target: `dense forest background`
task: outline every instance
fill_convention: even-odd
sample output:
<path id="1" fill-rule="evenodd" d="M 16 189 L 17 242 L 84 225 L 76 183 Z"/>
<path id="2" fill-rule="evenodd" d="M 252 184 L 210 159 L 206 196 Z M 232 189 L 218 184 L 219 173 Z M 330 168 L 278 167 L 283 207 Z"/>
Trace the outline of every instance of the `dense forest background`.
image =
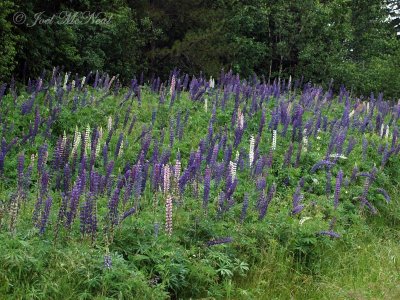
<path id="1" fill-rule="evenodd" d="M 217 77 L 223 67 L 247 77 L 255 73 L 267 80 L 292 76 L 320 84 L 329 84 L 332 77 L 336 87 L 343 83 L 355 92 L 367 95 L 371 92 L 384 91 L 387 97 L 400 97 L 400 18 L 398 1 L 366 0 L 304 0 L 300 1 L 270 0 L 118 0 L 47 1 L 23 0 L 16 1 L 1 0 L 0 5 L 0 80 L 7 81 L 13 76 L 22 82 L 39 75 L 55 66 L 61 66 L 66 70 L 83 74 L 91 70 L 100 70 L 119 75 L 121 80 L 127 81 L 137 74 L 143 73 L 146 79 L 156 75 L 166 78 L 171 70 L 176 67 L 183 72 Z M 112 16 L 110 23 L 101 25 L 89 24 L 74 25 L 56 24 L 30 26 L 14 24 L 13 17 L 16 12 L 24 12 L 32 24 L 35 14 L 43 11 L 47 18 L 62 11 L 78 11 L 103 12 Z"/>

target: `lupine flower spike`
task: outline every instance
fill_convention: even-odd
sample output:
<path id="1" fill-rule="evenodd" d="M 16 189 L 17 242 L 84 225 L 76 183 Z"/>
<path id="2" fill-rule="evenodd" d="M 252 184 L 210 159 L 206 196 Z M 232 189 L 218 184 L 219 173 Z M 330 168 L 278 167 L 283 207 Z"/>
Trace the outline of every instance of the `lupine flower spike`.
<path id="1" fill-rule="evenodd" d="M 172 199 L 170 195 L 167 195 L 165 207 L 166 207 L 166 219 L 165 228 L 166 232 L 170 237 L 172 234 L 173 229 L 172 220 Z"/>
<path id="2" fill-rule="evenodd" d="M 255 140 L 253 134 L 250 138 L 249 153 L 249 162 L 251 168 L 253 166 L 254 158 L 254 152 Z"/>

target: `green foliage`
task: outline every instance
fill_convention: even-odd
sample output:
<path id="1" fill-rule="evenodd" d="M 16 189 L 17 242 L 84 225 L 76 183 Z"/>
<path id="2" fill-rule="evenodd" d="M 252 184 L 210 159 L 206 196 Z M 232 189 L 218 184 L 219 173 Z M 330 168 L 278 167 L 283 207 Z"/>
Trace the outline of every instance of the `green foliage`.
<path id="1" fill-rule="evenodd" d="M 367 5 L 362 1 L 337 0 L 333 1 L 275 1 L 268 0 L 228 1 L 127 1 L 123 0 L 99 1 L 30 1 L 2 1 L 0 20 L 2 47 L 0 54 L 0 80 L 6 80 L 13 74 L 24 80 L 39 76 L 44 69 L 50 69 L 56 65 L 81 74 L 91 70 L 107 71 L 113 75 L 119 74 L 121 80 L 126 82 L 143 71 L 147 79 L 155 74 L 165 78 L 174 67 L 191 74 L 205 73 L 217 77 L 221 69 L 231 70 L 247 77 L 255 73 L 265 76 L 266 81 L 291 76 L 326 85 L 333 78 L 336 89 L 342 84 L 352 87 L 354 92 L 369 95 L 371 91 L 383 91 L 388 97 L 399 97 L 399 92 L 392 83 L 399 77 L 397 68 L 399 43 L 398 26 L 398 7 L 392 1 L 374 0 Z M 62 12 L 77 13 L 88 11 L 110 18 L 110 24 L 37 24 L 33 26 L 25 26 L 34 22 L 35 14 L 43 12 L 42 19 Z M 14 24 L 12 20 L 16 11 L 24 12 L 28 18 L 26 24 Z"/>
<path id="2" fill-rule="evenodd" d="M 15 58 L 17 51 L 17 43 L 20 39 L 20 37 L 13 35 L 13 27 L 12 23 L 8 19 L 9 15 L 14 12 L 15 7 L 12 1 L 7 1 L 0 2 L 0 41 L 1 45 L 0 52 L 0 81 L 8 79 L 14 69 L 16 62 Z"/>

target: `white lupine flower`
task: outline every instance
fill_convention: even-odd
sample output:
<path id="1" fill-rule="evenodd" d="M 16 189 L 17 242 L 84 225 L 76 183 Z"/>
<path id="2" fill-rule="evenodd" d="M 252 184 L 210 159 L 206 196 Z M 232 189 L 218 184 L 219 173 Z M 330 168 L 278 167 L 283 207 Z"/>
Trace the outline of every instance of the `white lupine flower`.
<path id="1" fill-rule="evenodd" d="M 31 157 L 30 162 L 30 166 L 33 168 L 35 160 L 35 154 L 32 154 Z"/>
<path id="2" fill-rule="evenodd" d="M 64 79 L 63 89 L 66 90 L 67 88 L 68 77 L 69 77 L 68 73 L 66 73 Z"/>
<path id="3" fill-rule="evenodd" d="M 234 181 L 236 177 L 237 167 L 237 163 L 230 161 L 230 165 L 229 163 L 230 169 L 231 180 L 232 182 Z"/>
<path id="4" fill-rule="evenodd" d="M 108 132 L 110 132 L 112 128 L 112 117 L 110 116 L 108 117 L 107 128 Z"/>
<path id="5" fill-rule="evenodd" d="M 81 140 L 81 136 L 79 133 L 76 137 L 76 140 L 75 138 L 72 150 L 72 155 L 75 155 L 77 152 L 77 148 L 79 147 Z"/>
<path id="6" fill-rule="evenodd" d="M 75 87 L 75 80 L 72 80 L 71 85 L 71 89 L 72 91 Z"/>
<path id="7" fill-rule="evenodd" d="M 244 127 L 244 118 L 243 114 L 240 109 L 239 107 L 238 114 L 237 122 L 239 129 L 243 129 Z"/>
<path id="8" fill-rule="evenodd" d="M 65 146 L 66 148 L 67 138 L 66 133 L 64 129 L 63 136 L 60 149 L 62 154 L 63 152 L 64 154 Z"/>
<path id="9" fill-rule="evenodd" d="M 380 137 L 383 137 L 383 133 L 385 125 L 383 124 L 381 124 L 380 133 Z"/>
<path id="10" fill-rule="evenodd" d="M 100 127 L 98 133 L 98 137 L 99 141 L 102 139 L 103 135 L 103 129 L 104 128 Z"/>
<path id="11" fill-rule="evenodd" d="M 170 91 L 170 95 L 172 95 L 175 90 L 176 84 L 176 80 L 175 75 L 173 75 L 171 81 Z"/>
<path id="12" fill-rule="evenodd" d="M 85 135 L 84 135 L 85 151 L 86 153 L 90 153 L 91 149 L 90 132 L 90 128 L 89 123 L 86 128 Z"/>
<path id="13" fill-rule="evenodd" d="M 254 137 L 252 134 L 250 138 L 249 155 L 249 160 L 250 168 L 253 164 L 254 160 L 254 150 L 255 142 Z"/>
<path id="14" fill-rule="evenodd" d="M 168 195 L 166 199 L 166 205 L 165 203 L 166 209 L 166 219 L 165 228 L 166 232 L 170 237 L 172 234 L 173 229 L 172 224 L 172 199 L 170 195 Z"/>
<path id="15" fill-rule="evenodd" d="M 300 226 L 301 225 L 306 221 L 311 219 L 311 217 L 303 217 L 299 222 Z"/>
<path id="16" fill-rule="evenodd" d="M 169 166 L 168 164 L 164 166 L 164 176 L 163 185 L 165 195 L 169 190 L 170 186 L 170 171 Z"/>
<path id="17" fill-rule="evenodd" d="M 178 182 L 181 174 L 181 163 L 179 159 L 177 159 L 175 164 L 174 173 L 175 181 Z"/>
<path id="18" fill-rule="evenodd" d="M 74 136 L 74 141 L 73 145 L 75 145 L 79 135 L 80 138 L 80 133 L 78 128 L 76 125 Z"/>
<path id="19" fill-rule="evenodd" d="M 330 154 L 329 157 L 331 158 L 335 158 L 348 159 L 347 157 L 341 154 L 336 153 L 334 154 Z"/>
<path id="20" fill-rule="evenodd" d="M 204 106 L 205 112 L 207 112 L 208 104 L 208 100 L 209 99 L 205 98 Z"/>
<path id="21" fill-rule="evenodd" d="M 349 114 L 349 118 L 350 118 L 355 114 L 355 110 L 352 110 Z"/>
<path id="22" fill-rule="evenodd" d="M 86 80 L 86 76 L 83 76 L 82 79 L 81 84 L 82 89 L 84 85 Z"/>
<path id="23" fill-rule="evenodd" d="M 115 79 L 115 76 L 113 76 L 110 81 L 107 87 L 107 90 L 109 90 L 112 84 Z"/>
<path id="24" fill-rule="evenodd" d="M 239 151 L 236 151 L 235 161 L 236 163 L 239 159 L 239 155 L 240 155 Z"/>
<path id="25" fill-rule="evenodd" d="M 215 86 L 215 81 L 211 76 L 209 82 L 209 86 L 212 90 Z"/>
<path id="26" fill-rule="evenodd" d="M 386 125 L 386 131 L 385 135 L 386 141 L 389 137 L 389 125 Z"/>
<path id="27" fill-rule="evenodd" d="M 123 153 L 124 140 L 122 140 L 121 143 L 120 149 L 119 149 L 117 157 L 119 158 Z"/>
<path id="28" fill-rule="evenodd" d="M 368 114 L 369 110 L 369 102 L 367 102 L 366 107 L 366 111 Z"/>
<path id="29" fill-rule="evenodd" d="M 101 147 L 100 139 L 99 139 L 96 146 L 95 153 L 95 157 L 98 157 L 100 153 Z"/>
<path id="30" fill-rule="evenodd" d="M 102 127 L 100 127 L 98 133 L 98 138 L 95 151 L 95 155 L 97 158 L 99 154 L 101 149 L 101 142 L 103 135 L 103 131 Z"/>
<path id="31" fill-rule="evenodd" d="M 272 145 L 271 147 L 274 152 L 276 150 L 277 136 L 277 130 L 273 130 L 272 141 Z"/>
<path id="32" fill-rule="evenodd" d="M 307 152 L 308 143 L 307 130 L 308 129 L 304 129 L 303 134 L 303 151 L 306 152 Z"/>
<path id="33" fill-rule="evenodd" d="M 287 114 L 290 115 L 292 107 L 292 102 L 290 102 L 287 108 Z"/>

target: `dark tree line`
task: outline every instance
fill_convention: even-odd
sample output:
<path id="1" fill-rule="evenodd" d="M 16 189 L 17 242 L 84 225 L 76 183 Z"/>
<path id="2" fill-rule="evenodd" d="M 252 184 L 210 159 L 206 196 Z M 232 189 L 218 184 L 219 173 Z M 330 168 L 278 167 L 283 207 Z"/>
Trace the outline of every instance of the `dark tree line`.
<path id="1" fill-rule="evenodd" d="M 175 67 L 190 74 L 205 74 L 217 77 L 221 69 L 230 69 L 244 76 L 251 76 L 254 72 L 268 80 L 290 75 L 317 83 L 327 83 L 334 77 L 336 86 L 345 84 L 357 92 L 367 94 L 372 91 L 384 91 L 386 95 L 396 97 L 400 95 L 400 46 L 399 5 L 395 0 L 306 0 L 298 1 L 276 0 L 115 0 L 102 1 L 86 0 L 51 1 L 47 0 L 2 0 L 0 4 L 0 79 L 7 80 L 13 75 L 22 81 L 40 75 L 43 70 L 57 65 L 74 72 L 86 73 L 90 70 L 100 70 L 120 75 L 121 80 L 127 80 L 142 72 L 148 77 L 156 74 L 165 77 Z M 35 13 L 44 11 L 43 18 L 62 12 L 103 12 L 112 17 L 110 24 L 38 24 L 34 26 L 26 26 L 33 22 Z M 24 12 L 28 18 L 25 24 L 15 24 L 13 18 L 16 12 Z"/>

